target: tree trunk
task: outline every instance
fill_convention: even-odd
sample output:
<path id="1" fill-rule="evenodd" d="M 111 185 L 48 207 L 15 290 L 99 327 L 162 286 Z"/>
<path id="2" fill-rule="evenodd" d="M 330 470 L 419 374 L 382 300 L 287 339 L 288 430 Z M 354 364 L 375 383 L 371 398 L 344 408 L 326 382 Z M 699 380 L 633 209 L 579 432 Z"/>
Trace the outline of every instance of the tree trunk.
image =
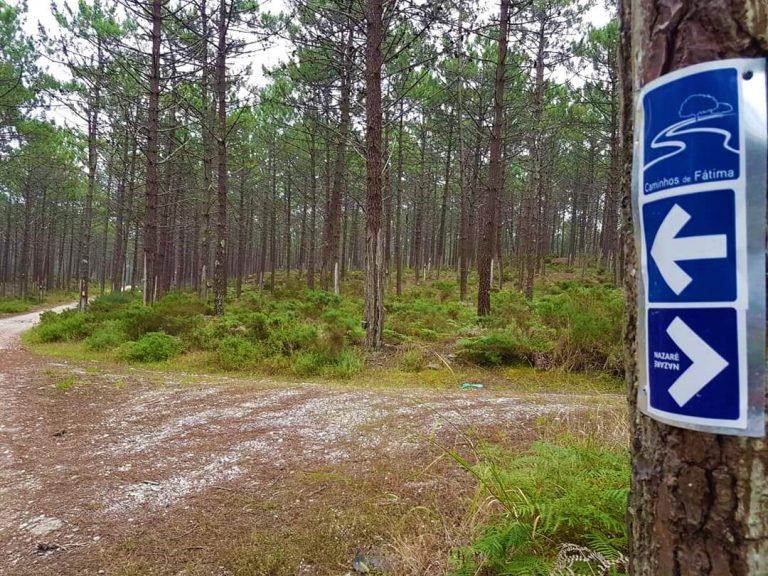
<path id="1" fill-rule="evenodd" d="M 152 43 L 147 127 L 146 206 L 144 237 L 144 285 L 143 298 L 146 305 L 154 302 L 157 276 L 156 265 L 158 229 L 158 213 L 159 173 L 158 169 L 159 151 L 159 111 L 160 89 L 160 56 L 162 25 L 162 10 L 163 0 L 153 0 L 151 16 L 152 28 Z"/>
<path id="2" fill-rule="evenodd" d="M 218 38 L 215 87 L 216 91 L 218 124 L 217 129 L 217 203 L 216 245 L 214 269 L 214 311 L 216 315 L 223 315 L 227 289 L 227 194 L 228 186 L 227 141 L 226 90 L 226 57 L 227 47 L 226 42 L 229 14 L 226 0 L 221 0 L 220 4 L 218 26 Z"/>
<path id="3" fill-rule="evenodd" d="M 88 105 L 88 180 L 83 217 L 83 225 L 81 233 L 80 259 L 79 274 L 80 281 L 78 309 L 82 312 L 87 308 L 89 296 L 90 258 L 90 249 L 92 233 L 93 203 L 96 187 L 96 174 L 98 159 L 97 143 L 100 100 L 100 85 L 103 66 L 103 59 L 100 39 L 97 39 L 97 56 L 99 69 L 93 88 L 92 98 Z"/>
<path id="4" fill-rule="evenodd" d="M 399 115 L 398 139 L 397 170 L 395 189 L 395 220 L 394 243 L 394 255 L 396 271 L 396 293 L 399 297 L 402 293 L 402 197 L 403 163 L 403 125 L 404 109 L 403 100 L 401 97 Z"/>
<path id="5" fill-rule="evenodd" d="M 761 0 L 683 0 L 672 4 L 661 0 L 626 0 L 621 7 L 622 127 L 622 182 L 625 243 L 626 288 L 629 305 L 626 335 L 628 392 L 631 418 L 632 478 L 629 507 L 630 573 L 634 576 L 754 576 L 768 574 L 768 450 L 765 440 L 696 432 L 664 425 L 640 413 L 636 408 L 637 387 L 636 329 L 637 259 L 631 239 L 630 182 L 634 90 L 663 74 L 691 64 L 731 57 L 765 56 L 768 51 L 766 4 Z"/>
<path id="6" fill-rule="evenodd" d="M 449 128 L 444 175 L 443 194 L 440 212 L 439 225 L 436 242 L 435 255 L 435 263 L 437 274 L 437 278 L 439 279 L 444 257 L 445 245 L 446 222 L 450 192 L 451 163 L 453 139 L 453 131 L 454 127 L 453 122 L 449 122 Z"/>
<path id="7" fill-rule="evenodd" d="M 502 134 L 504 110 L 505 67 L 506 60 L 509 11 L 509 0 L 500 0 L 500 18 L 497 61 L 496 65 L 494 89 L 493 120 L 490 142 L 490 160 L 488 182 L 483 209 L 478 258 L 478 275 L 479 279 L 477 309 L 478 316 L 487 316 L 491 312 L 490 291 L 492 279 L 492 261 L 495 250 L 497 215 L 503 177 L 502 150 Z"/>
<path id="8" fill-rule="evenodd" d="M 292 208 L 291 204 L 292 198 L 292 180 L 290 168 L 286 176 L 285 189 L 286 200 L 284 238 L 284 248 L 286 256 L 285 262 L 286 270 L 286 278 L 290 278 L 291 264 L 291 241 L 292 237 L 291 224 L 291 214 Z"/>
<path id="9" fill-rule="evenodd" d="M 246 225 L 245 202 L 245 175 L 242 170 L 239 175 L 239 192 L 238 227 L 238 246 L 236 264 L 237 262 L 236 279 L 236 293 L 237 299 L 242 295 L 242 283 L 244 274 L 246 245 Z"/>
<path id="10" fill-rule="evenodd" d="M 381 346 L 384 314 L 383 297 L 383 239 L 381 223 L 382 211 L 382 101 L 381 88 L 383 57 L 381 47 L 384 35 L 383 12 L 383 0 L 366 0 L 365 6 L 366 26 L 365 78 L 366 90 L 366 174 L 367 178 L 366 211 L 366 258 L 365 303 L 366 343 L 369 348 L 377 349 Z"/>
<path id="11" fill-rule="evenodd" d="M 317 200 L 317 180 L 316 157 L 317 153 L 316 142 L 316 135 L 314 129 L 310 131 L 310 149 L 309 153 L 310 161 L 310 194 L 311 204 L 309 234 L 309 244 L 307 262 L 307 287 L 312 291 L 315 286 L 316 243 L 316 222 Z"/>
<path id="12" fill-rule="evenodd" d="M 347 142 L 349 138 L 350 122 L 350 107 L 352 63 L 350 63 L 352 46 L 352 29 L 350 25 L 346 43 L 344 49 L 344 61 L 341 75 L 340 102 L 340 116 L 339 133 L 336 153 L 333 182 L 327 204 L 324 231 L 324 241 L 321 268 L 321 285 L 324 290 L 329 290 L 332 274 L 339 262 L 341 227 L 341 211 L 346 178 L 347 164 Z"/>

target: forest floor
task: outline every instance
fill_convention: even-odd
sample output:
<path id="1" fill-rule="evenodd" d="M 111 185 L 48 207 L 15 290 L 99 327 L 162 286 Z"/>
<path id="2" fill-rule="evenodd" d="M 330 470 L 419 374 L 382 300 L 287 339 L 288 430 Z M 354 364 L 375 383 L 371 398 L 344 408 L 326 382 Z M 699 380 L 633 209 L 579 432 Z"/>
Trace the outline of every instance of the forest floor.
<path id="1" fill-rule="evenodd" d="M 449 449 L 471 454 L 476 444 L 488 439 L 505 446 L 521 446 L 548 432 L 557 433 L 589 412 L 592 421 L 605 421 L 600 410 L 621 414 L 619 394 L 535 394 L 493 389 L 456 391 L 321 384 L 166 372 L 50 358 L 29 353 L 19 345 L 19 334 L 38 319 L 38 313 L 0 318 L 0 575 L 218 575 L 347 574 L 358 551 L 398 574 L 445 574 L 450 548 L 464 544 L 489 506 L 476 500 L 476 482 L 449 457 Z"/>

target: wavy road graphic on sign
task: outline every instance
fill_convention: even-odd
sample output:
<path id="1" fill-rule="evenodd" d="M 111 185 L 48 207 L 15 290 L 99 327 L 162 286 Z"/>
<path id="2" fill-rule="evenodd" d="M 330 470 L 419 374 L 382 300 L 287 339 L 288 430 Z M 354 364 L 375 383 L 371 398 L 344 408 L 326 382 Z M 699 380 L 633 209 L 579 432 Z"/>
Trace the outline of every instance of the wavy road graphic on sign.
<path id="1" fill-rule="evenodd" d="M 724 129 L 706 126 L 702 127 L 689 128 L 687 127 L 711 120 L 734 115 L 733 111 L 720 113 L 709 114 L 704 117 L 697 117 L 687 118 L 665 128 L 653 138 L 650 144 L 651 149 L 656 150 L 666 148 L 673 148 L 674 150 L 645 164 L 644 171 L 661 162 L 678 155 L 685 151 L 688 145 L 682 140 L 669 139 L 679 136 L 700 133 L 711 133 L 723 136 L 723 149 L 738 155 L 739 150 L 731 145 L 733 138 L 732 132 Z"/>

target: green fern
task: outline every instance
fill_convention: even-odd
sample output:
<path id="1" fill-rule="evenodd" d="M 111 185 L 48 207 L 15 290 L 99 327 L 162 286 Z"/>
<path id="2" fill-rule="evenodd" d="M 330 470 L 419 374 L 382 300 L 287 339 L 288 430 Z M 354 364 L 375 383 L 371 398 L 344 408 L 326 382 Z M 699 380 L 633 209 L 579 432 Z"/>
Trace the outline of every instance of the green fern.
<path id="1" fill-rule="evenodd" d="M 609 449 L 592 442 L 564 438 L 557 443 L 534 443 L 527 452 L 510 454 L 493 447 L 482 448 L 478 464 L 472 464 L 458 454 L 451 454 L 458 464 L 478 480 L 480 489 L 495 499 L 504 510 L 493 523 L 483 528 L 478 536 L 470 545 L 454 554 L 456 568 L 454 576 L 481 574 L 489 576 L 549 576 L 553 561 L 564 543 L 594 551 L 595 558 L 604 559 L 608 564 L 620 563 L 627 543 L 625 520 L 629 477 L 629 461 L 626 453 Z M 589 574 L 594 573 L 586 561 L 574 565 L 575 574 Z"/>

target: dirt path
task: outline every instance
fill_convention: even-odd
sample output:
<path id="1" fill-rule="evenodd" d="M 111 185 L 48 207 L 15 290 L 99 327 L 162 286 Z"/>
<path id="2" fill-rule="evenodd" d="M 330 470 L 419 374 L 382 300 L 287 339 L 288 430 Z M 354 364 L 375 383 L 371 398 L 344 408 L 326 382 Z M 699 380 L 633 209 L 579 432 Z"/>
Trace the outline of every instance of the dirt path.
<path id="1" fill-rule="evenodd" d="M 18 346 L 21 333 L 30 328 L 39 321 L 40 315 L 45 311 L 36 311 L 29 313 L 5 317 L 0 317 L 0 350 L 7 350 Z M 58 306 L 50 310 L 57 312 L 76 306 L 76 303 L 71 303 Z"/>
<path id="2" fill-rule="evenodd" d="M 481 391 L 447 393 L 427 390 L 387 391 L 259 381 L 89 368 L 34 356 L 18 347 L 18 335 L 37 319 L 38 313 L 0 320 L 0 575 L 90 574 L 123 574 L 110 563 L 116 547 L 151 530 L 166 544 L 172 521 L 189 518 L 187 535 L 195 533 L 208 510 L 222 506 L 217 498 L 223 493 L 247 493 L 252 500 L 263 503 L 298 474 L 346 467 L 361 479 L 379 468 L 420 461 L 435 450 L 430 438 L 453 443 L 461 431 L 501 425 L 507 434 L 524 436 L 533 417 L 574 410 L 574 397 L 558 396 L 517 397 Z M 179 571 L 192 553 L 186 552 L 182 559 L 141 574 L 207 574 L 211 569 Z M 283 500 L 270 508 L 268 521 L 284 525 L 291 506 Z M 256 525 L 266 519 L 248 519 Z"/>

